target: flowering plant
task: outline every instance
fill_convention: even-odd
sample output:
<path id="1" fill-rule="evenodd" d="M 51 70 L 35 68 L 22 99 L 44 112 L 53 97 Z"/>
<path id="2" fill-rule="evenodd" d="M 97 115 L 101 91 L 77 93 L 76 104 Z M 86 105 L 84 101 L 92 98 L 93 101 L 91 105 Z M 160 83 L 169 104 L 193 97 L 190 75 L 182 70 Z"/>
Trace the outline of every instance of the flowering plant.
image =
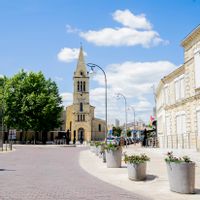
<path id="1" fill-rule="evenodd" d="M 124 154 L 124 159 L 125 163 L 138 164 L 143 163 L 147 161 L 150 161 L 150 158 L 146 155 L 145 154 L 135 155 L 127 156 L 129 155 Z"/>
<path id="2" fill-rule="evenodd" d="M 165 159 L 166 162 L 171 162 L 180 163 L 184 162 L 188 163 L 192 162 L 190 158 L 187 156 L 180 157 L 176 157 L 174 156 L 172 151 L 167 153 L 167 157 Z"/>

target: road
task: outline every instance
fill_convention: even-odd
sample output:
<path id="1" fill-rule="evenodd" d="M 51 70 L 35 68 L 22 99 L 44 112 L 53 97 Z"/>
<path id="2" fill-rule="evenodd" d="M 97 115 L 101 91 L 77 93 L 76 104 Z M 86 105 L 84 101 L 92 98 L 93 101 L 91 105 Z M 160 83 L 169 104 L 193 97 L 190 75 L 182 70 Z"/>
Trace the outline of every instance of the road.
<path id="1" fill-rule="evenodd" d="M 98 179 L 90 175 L 79 166 L 79 152 L 85 148 L 72 147 L 50 146 L 15 146 L 16 151 L 8 153 L 0 153 L 0 200 L 77 200 L 79 199 L 84 200 L 128 200 L 132 199 L 144 200 L 144 198 L 132 193 L 113 186 Z"/>

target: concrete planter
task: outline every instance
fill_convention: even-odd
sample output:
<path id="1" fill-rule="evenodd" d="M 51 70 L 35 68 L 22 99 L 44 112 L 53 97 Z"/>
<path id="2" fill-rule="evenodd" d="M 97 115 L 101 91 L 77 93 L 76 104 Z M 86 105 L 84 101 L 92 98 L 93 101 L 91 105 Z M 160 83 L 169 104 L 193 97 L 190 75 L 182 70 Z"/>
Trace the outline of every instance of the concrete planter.
<path id="1" fill-rule="evenodd" d="M 106 163 L 106 152 L 104 150 L 102 154 L 102 159 L 103 163 Z"/>
<path id="2" fill-rule="evenodd" d="M 121 167 L 122 153 L 122 149 L 120 148 L 116 150 L 106 150 L 106 157 L 107 167 L 110 168 L 119 168 Z"/>
<path id="3" fill-rule="evenodd" d="M 99 154 L 99 148 L 95 146 L 95 155 L 98 156 Z"/>
<path id="4" fill-rule="evenodd" d="M 191 162 L 188 163 L 186 162 L 177 163 L 173 162 L 166 162 L 167 166 L 168 178 L 169 178 L 170 190 L 176 192 L 186 194 L 194 193 L 195 185 L 195 163 Z"/>
<path id="5" fill-rule="evenodd" d="M 128 178 L 131 180 L 137 181 L 141 181 L 146 179 L 146 169 L 147 163 L 145 162 L 143 163 L 137 163 L 139 164 L 131 163 L 127 163 L 128 174 Z"/>
<path id="6" fill-rule="evenodd" d="M 95 149 L 96 150 L 95 146 L 90 146 L 90 151 L 93 153 L 95 153 Z"/>

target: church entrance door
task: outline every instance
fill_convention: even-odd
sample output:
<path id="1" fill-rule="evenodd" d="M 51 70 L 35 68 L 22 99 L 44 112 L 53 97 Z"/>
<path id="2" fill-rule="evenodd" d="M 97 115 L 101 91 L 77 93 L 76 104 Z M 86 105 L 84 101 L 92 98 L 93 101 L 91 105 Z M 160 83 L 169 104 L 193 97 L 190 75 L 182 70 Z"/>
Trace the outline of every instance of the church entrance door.
<path id="1" fill-rule="evenodd" d="M 84 129 L 83 128 L 79 128 L 78 131 L 78 139 L 81 144 L 83 143 L 84 139 Z"/>

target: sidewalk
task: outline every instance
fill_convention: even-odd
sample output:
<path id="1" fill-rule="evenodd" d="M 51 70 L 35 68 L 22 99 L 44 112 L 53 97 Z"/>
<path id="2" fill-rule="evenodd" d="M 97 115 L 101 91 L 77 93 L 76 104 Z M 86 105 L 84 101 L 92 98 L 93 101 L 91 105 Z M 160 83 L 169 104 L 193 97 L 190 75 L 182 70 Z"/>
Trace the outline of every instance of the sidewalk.
<path id="1" fill-rule="evenodd" d="M 200 153 L 193 151 L 188 150 L 183 152 L 183 154 L 179 151 L 174 151 L 174 155 L 189 155 L 193 161 L 197 161 L 196 170 L 196 182 L 195 186 L 196 190 L 196 194 L 187 195 L 181 194 L 176 193 L 169 190 L 169 184 L 168 180 L 166 167 L 164 159 L 167 152 L 167 150 L 144 148 L 135 147 L 133 144 L 126 149 L 126 147 L 122 150 L 128 154 L 135 153 L 145 153 L 152 159 L 147 165 L 147 180 L 138 182 L 132 181 L 128 179 L 126 164 L 122 161 L 122 168 L 107 168 L 105 163 L 103 163 L 101 159 L 96 156 L 88 150 L 82 151 L 80 154 L 79 162 L 81 167 L 90 174 L 106 182 L 116 186 L 135 193 L 139 195 L 157 200 L 167 200 L 171 199 L 176 200 L 200 200 Z"/>

